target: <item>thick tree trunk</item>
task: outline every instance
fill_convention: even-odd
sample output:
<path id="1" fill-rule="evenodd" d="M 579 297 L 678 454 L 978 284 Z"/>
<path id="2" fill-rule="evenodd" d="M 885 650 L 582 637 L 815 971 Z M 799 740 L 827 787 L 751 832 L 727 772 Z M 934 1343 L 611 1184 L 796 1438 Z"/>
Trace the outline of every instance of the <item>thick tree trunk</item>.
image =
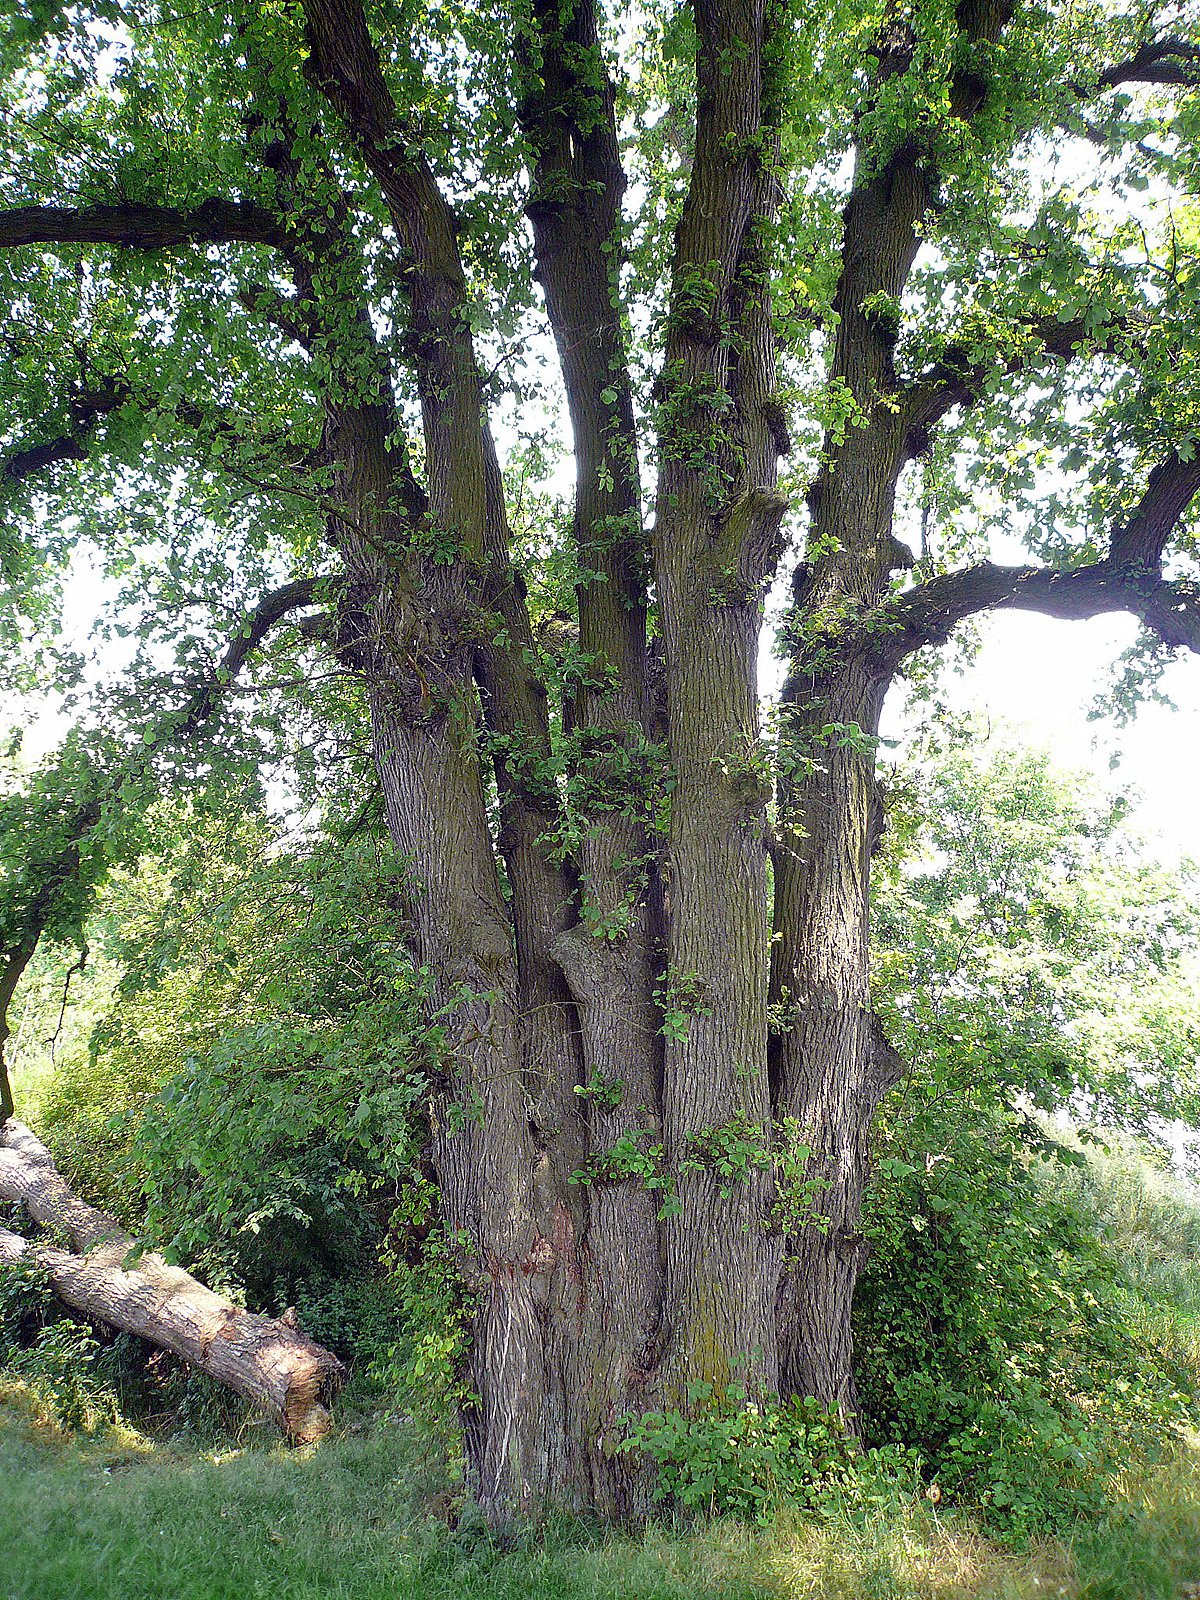
<path id="1" fill-rule="evenodd" d="M 15 1109 L 12 1089 L 4 1052 L 10 1033 L 8 1014 L 15 990 L 28 965 L 36 951 L 41 932 L 38 926 L 0 956 L 0 1128 L 11 1117 Z"/>
<path id="2" fill-rule="evenodd" d="M 860 1227 L 870 1126 L 885 1079 L 879 1068 L 878 1027 L 870 1007 L 868 942 L 870 857 L 879 827 L 872 742 L 876 733 L 883 688 L 854 659 L 817 684 L 806 714 L 799 711 L 790 731 L 799 742 L 802 725 L 809 744 L 811 771 L 797 783 L 775 856 L 775 909 L 777 944 L 772 1000 L 787 1024 L 774 1050 L 774 1100 L 778 1116 L 795 1123 L 795 1134 L 814 1152 L 806 1174 L 823 1185 L 815 1195 L 810 1221 L 798 1218 L 789 1233 L 777 1305 L 781 1390 L 786 1394 L 813 1395 L 851 1421 L 856 1411 L 852 1366 L 851 1315 L 855 1281 L 867 1254 Z M 821 737 L 821 729 L 835 723 L 850 731 Z"/>
<path id="3" fill-rule="evenodd" d="M 461 1252 L 464 1276 L 476 1294 L 471 1378 L 478 1405 L 467 1440 L 481 1502 L 527 1512 L 544 1495 L 554 1432 L 544 1421 L 553 1408 L 540 1313 L 548 1298 L 564 1226 L 552 1203 L 547 1216 L 538 1179 L 546 1170 L 531 1114 L 539 1095 L 525 1072 L 519 977 L 512 922 L 502 894 L 488 818 L 468 612 L 472 601 L 456 568 L 423 570 L 418 584 L 380 552 L 403 546 L 411 531 L 393 511 L 396 487 L 387 445 L 390 419 L 369 407 L 331 412 L 328 448 L 341 470 L 348 519 L 339 536 L 348 569 L 342 630 L 367 678 L 376 761 L 392 840 L 402 858 L 414 864 L 408 893 L 410 937 L 415 963 L 428 977 L 428 1021 L 440 1037 L 436 1063 L 440 1085 L 432 1100 L 432 1152 L 441 1187 L 444 1225 Z"/>
<path id="4" fill-rule="evenodd" d="M 721 1391 L 735 1377 L 755 1388 L 774 1388 L 777 1377 L 774 1305 L 779 1239 L 771 1229 L 773 1144 L 766 1063 L 769 948 L 765 813 L 770 784 L 759 733 L 756 664 L 764 588 L 779 558 L 786 500 L 774 489 L 782 442 L 775 424 L 776 358 L 766 280 L 769 225 L 779 194 L 773 175 L 783 91 L 769 62 L 780 12 L 760 0 L 693 7 L 698 39 L 696 140 L 690 185 L 675 236 L 671 304 L 659 390 L 658 495 L 653 548 L 667 694 L 667 739 L 671 781 L 664 870 L 667 940 L 664 982 L 663 1151 L 678 1194 L 664 1229 L 664 1396 L 672 1405 L 690 1409 L 690 1386 L 699 1381 Z"/>
<path id="5" fill-rule="evenodd" d="M 691 1379 L 773 1381 L 776 1241 L 769 1233 L 771 1137 L 766 1059 L 768 949 L 763 779 L 754 671 L 763 589 L 780 551 L 774 354 L 763 250 L 779 187 L 772 171 L 782 92 L 764 68 L 764 34 L 782 15 L 762 0 L 696 7 L 703 40 L 695 174 L 678 234 L 655 560 L 662 610 L 669 779 L 655 739 L 658 701 L 645 642 L 649 579 L 640 526 L 636 438 L 619 310 L 620 166 L 612 99 L 591 7 L 538 5 L 519 27 L 528 93 L 520 109 L 538 160 L 529 213 L 576 436 L 579 659 L 563 697 L 569 792 L 534 793 L 546 746 L 544 711 L 525 702 L 515 663 L 528 653 L 522 604 L 505 609 L 508 540 L 483 410 L 454 217 L 394 100 L 360 6 L 306 0 L 310 75 L 337 109 L 375 180 L 405 249 L 411 343 L 424 423 L 428 515 L 391 519 L 387 464 L 396 429 L 369 441 L 331 406 L 330 460 L 339 466 L 346 514 L 334 537 L 348 560 L 389 824 L 398 849 L 413 861 L 412 944 L 445 1045 L 433 1143 L 446 1220 L 479 1298 L 471 1369 L 478 1400 L 468 1446 L 488 1515 L 534 1510 L 545 1495 L 619 1510 L 638 1496 L 611 1461 L 612 1428 L 622 1413 L 659 1394 L 686 1405 Z M 537 848 L 549 798 L 564 808 L 573 861 L 555 882 Z M 492 756 L 501 826 L 492 840 L 481 764 Z M 445 566 L 422 557 L 430 527 L 458 551 Z M 677 1213 L 659 1227 L 660 1183 L 674 1184 Z M 731 1185 L 714 1170 L 729 1146 L 743 1159 Z M 666 884 L 656 874 L 669 795 Z M 499 610 L 508 651 L 492 642 Z"/>
<path id="6" fill-rule="evenodd" d="M 629 1460 L 610 1451 L 615 1421 L 636 1403 L 639 1361 L 653 1327 L 642 1286 L 657 1270 L 654 1219 L 646 1196 L 635 1197 L 644 1227 L 627 1226 L 631 1197 L 606 1186 L 591 1197 L 571 1176 L 586 1165 L 589 1147 L 582 1123 L 584 1072 L 640 1086 L 632 1068 L 654 1037 L 646 973 L 628 972 L 628 992 L 608 973 L 600 986 L 604 1021 L 588 1013 L 588 962 L 621 960 L 622 953 L 563 925 L 570 915 L 561 878 L 549 868 L 530 817 L 529 797 L 503 788 L 499 843 L 512 893 L 507 903 L 501 892 L 484 792 L 479 730 L 470 721 L 469 655 L 450 636 L 395 652 L 393 641 L 414 635 L 376 570 L 368 631 L 378 642 L 370 682 L 376 760 L 393 840 L 403 855 L 421 863 L 409 887 L 414 956 L 428 976 L 430 1021 L 441 1033 L 439 1088 L 432 1102 L 432 1156 L 438 1174 L 444 1224 L 457 1249 L 464 1281 L 476 1297 L 469 1376 L 476 1403 L 465 1421 L 475 1490 L 488 1515 L 536 1514 L 548 1501 L 627 1514 L 640 1497 Z M 591 1136 L 641 1110 L 640 1094 L 624 1111 L 601 1112 Z M 563 972 L 583 1001 L 578 1010 L 567 995 Z"/>
<path id="7" fill-rule="evenodd" d="M 287 1321 L 254 1315 L 238 1308 L 153 1252 L 138 1254 L 135 1241 L 104 1213 L 78 1200 L 58 1173 L 46 1148 L 21 1124 L 11 1120 L 0 1128 L 0 1199 L 21 1203 L 37 1223 L 71 1239 L 74 1251 L 28 1241 L 8 1230 L 0 1230 L 0 1262 L 32 1261 L 44 1269 L 62 1302 L 92 1319 L 140 1337 L 179 1356 L 261 1407 L 295 1444 L 316 1442 L 331 1426 L 329 1404 L 346 1377 L 342 1363 Z"/>
<path id="8" fill-rule="evenodd" d="M 578 560 L 578 651 L 583 670 L 563 688 L 563 726 L 569 745 L 571 830 L 578 835 L 570 918 L 549 947 L 568 985 L 578 1027 L 581 1061 L 576 1104 L 582 1109 L 587 1158 L 597 1178 L 587 1189 L 578 1286 L 561 1333 L 579 1373 L 572 1442 L 586 1471 L 581 1499 L 611 1516 L 630 1517 L 648 1505 L 648 1477 L 629 1456 L 612 1453 L 619 1418 L 652 1402 L 662 1301 L 656 1194 L 637 1182 L 599 1176 L 606 1156 L 622 1140 L 658 1142 L 662 1058 L 654 996 L 659 971 L 657 845 L 649 825 L 656 772 L 649 753 L 655 709 L 648 670 L 645 538 L 642 527 L 636 432 L 620 306 L 621 198 L 625 186 L 615 122 L 614 97 L 589 0 L 566 6 L 538 0 L 521 46 L 522 121 L 538 159 L 526 208 L 567 397 L 577 464 L 572 537 Z"/>

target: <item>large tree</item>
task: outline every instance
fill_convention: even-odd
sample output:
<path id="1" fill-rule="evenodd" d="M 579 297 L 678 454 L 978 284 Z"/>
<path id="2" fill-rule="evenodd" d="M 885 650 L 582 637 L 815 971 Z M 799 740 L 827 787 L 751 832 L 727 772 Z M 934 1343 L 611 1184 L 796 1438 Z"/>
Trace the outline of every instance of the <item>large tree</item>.
<path id="1" fill-rule="evenodd" d="M 1187 4 L 1072 2 L 699 0 L 601 13 L 597 0 L 535 0 L 481 9 L 384 0 L 51 4 L 9 23 L 1 224 L 8 559 L 18 609 L 31 593 L 30 549 L 61 550 L 79 525 L 182 638 L 180 587 L 253 607 L 252 582 L 328 575 L 329 611 L 302 631 L 361 684 L 392 840 L 410 868 L 404 916 L 441 1059 L 430 1100 L 430 1153 L 474 1317 L 468 1445 L 478 1496 L 495 1518 L 557 1498 L 621 1514 L 644 1495 L 619 1419 L 649 1404 L 687 1407 L 696 1380 L 813 1394 L 854 1417 L 849 1334 L 871 1116 L 902 1068 L 868 1001 L 868 871 L 883 812 L 873 769 L 882 702 L 909 659 L 985 609 L 1024 607 L 1068 618 L 1131 611 L 1162 651 L 1200 645 L 1188 512 L 1199 484 L 1194 149 L 1200 22 Z M 756 667 L 766 596 L 790 577 L 781 701 L 764 734 Z M 111 782 L 60 826 L 51 898 L 127 791 Z M 573 509 L 536 516 L 538 464 L 561 413 L 571 426 Z M 991 535 L 1025 546 L 1015 565 L 989 560 Z M 16 967 L 31 942 L 10 928 Z"/>

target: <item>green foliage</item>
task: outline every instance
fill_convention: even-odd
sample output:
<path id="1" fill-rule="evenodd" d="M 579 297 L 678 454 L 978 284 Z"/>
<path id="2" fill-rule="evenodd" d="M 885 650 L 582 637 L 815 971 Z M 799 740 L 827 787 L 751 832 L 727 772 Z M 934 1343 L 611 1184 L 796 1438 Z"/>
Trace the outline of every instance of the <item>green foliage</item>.
<path id="1" fill-rule="evenodd" d="M 427 1179 L 410 1182 L 392 1219 L 389 1240 L 381 1259 L 387 1271 L 386 1286 L 393 1315 L 391 1330 L 375 1344 L 368 1375 L 385 1398 L 387 1408 L 419 1417 L 432 1434 L 457 1446 L 460 1415 L 471 1399 L 466 1373 L 473 1297 L 464 1284 L 459 1258 L 470 1240 L 453 1238 L 437 1219 L 437 1190 Z"/>
<path id="2" fill-rule="evenodd" d="M 889 829 L 877 867 L 875 969 L 879 1005 L 900 1053 L 913 1064 L 920 1095 L 959 1094 L 978 1107 L 1021 1097 L 1035 1109 L 1050 1112 L 1066 1107 L 1098 1124 L 1149 1131 L 1155 1117 L 1196 1121 L 1200 1031 L 1192 998 L 1192 967 L 1200 941 L 1191 866 L 1170 870 L 1144 858 L 1123 824 L 1128 806 L 1124 796 L 1105 796 L 1087 776 L 1057 772 L 1045 754 L 1001 749 L 983 761 L 961 751 L 949 754 L 921 777 L 899 774 L 892 791 Z"/>
<path id="3" fill-rule="evenodd" d="M 877 999 L 912 1070 L 882 1109 L 876 1133 L 876 1176 L 865 1225 L 872 1252 L 856 1302 L 858 1391 L 869 1441 L 915 1446 L 942 1489 L 983 1508 L 991 1524 L 1015 1535 L 1098 1513 L 1118 1467 L 1132 1456 L 1151 1453 L 1194 1416 L 1199 1392 L 1194 1365 L 1146 1317 L 1131 1290 L 1130 1253 L 1104 1224 L 1109 1189 L 1075 1146 L 1052 1139 L 1031 1111 L 1062 1108 L 1117 1128 L 1149 1129 L 1155 1113 L 1192 1112 L 1195 1047 L 1194 1001 L 1178 987 L 1197 941 L 1193 916 L 1174 876 L 1141 860 L 1120 829 L 1122 807 L 1053 772 L 1044 759 L 999 752 L 986 767 L 954 754 L 928 772 L 920 818 L 909 831 L 903 793 L 893 809 L 899 824 L 882 867 Z"/>
<path id="4" fill-rule="evenodd" d="M 712 1014 L 704 984 L 695 973 L 670 973 L 655 994 L 662 1014 L 661 1030 L 665 1038 L 677 1042 L 684 1042 L 688 1034 L 691 1016 Z"/>
<path id="5" fill-rule="evenodd" d="M 689 1415 L 676 1411 L 656 1411 L 625 1419 L 625 1432 L 619 1450 L 648 1454 L 658 1467 L 654 1499 L 669 1502 L 688 1513 L 737 1516 L 765 1524 L 787 1504 L 813 1510 L 893 1506 L 913 1491 L 917 1464 L 901 1450 L 859 1450 L 836 1419 L 812 1400 L 750 1399 L 740 1384 L 729 1384 L 722 1392 L 703 1382 L 689 1386 Z"/>
<path id="6" fill-rule="evenodd" d="M 89 1327 L 66 1317 L 50 1286 L 46 1273 L 32 1261 L 0 1264 L 0 1369 L 26 1383 L 37 1405 L 64 1428 L 89 1430 L 115 1417 L 115 1399 L 100 1367 L 101 1346 Z"/>
<path id="7" fill-rule="evenodd" d="M 1097 1513 L 1114 1470 L 1132 1454 L 1152 1451 L 1193 1416 L 1192 1397 L 1179 1392 L 1180 1371 L 1133 1325 L 1120 1281 L 1120 1265 L 1075 1207 L 1054 1198 L 1014 1148 L 1013 1130 L 996 1117 L 965 1128 L 937 1162 L 886 1159 L 867 1227 L 873 1250 L 857 1299 L 858 1381 L 869 1441 L 912 1444 L 944 1490 L 984 1509 L 991 1524 L 1020 1534 Z"/>
<path id="8" fill-rule="evenodd" d="M 1102 1238 L 1119 1259 L 1121 1284 L 1126 1288 L 1127 1314 L 1139 1338 L 1152 1344 L 1158 1361 L 1177 1375 L 1178 1387 L 1192 1394 L 1200 1392 L 1200 1218 L 1193 1185 L 1165 1167 L 1162 1151 L 1122 1140 L 1106 1150 L 1090 1149 L 1086 1163 L 1055 1163 L 1040 1175 L 1054 1199 L 1077 1210 L 1088 1230 Z"/>
<path id="9" fill-rule="evenodd" d="M 666 1167 L 664 1150 L 651 1133 L 643 1130 L 622 1135 L 607 1149 L 592 1156 L 586 1166 L 573 1172 L 569 1181 L 586 1186 L 601 1183 L 640 1182 L 648 1191 L 662 1193 L 663 1199 L 659 1214 L 660 1220 L 678 1213 L 679 1207 L 673 1176 Z"/>
<path id="10" fill-rule="evenodd" d="M 586 1085 L 575 1085 L 574 1093 L 581 1098 L 586 1099 L 609 1110 L 614 1110 L 622 1103 L 625 1087 L 624 1081 L 619 1079 L 609 1080 L 604 1078 L 598 1069 L 594 1069 Z"/>
<path id="11" fill-rule="evenodd" d="M 395 1196 L 414 1173 L 421 1149 L 429 1042 L 417 1012 L 418 989 L 394 922 L 404 875 L 387 848 L 367 837 L 273 851 L 263 826 L 246 820 L 229 836 L 201 828 L 174 855 L 115 881 L 104 907 L 108 949 L 126 967 L 121 998 L 96 1035 L 92 1050 L 63 1062 L 42 1102 L 40 1126 L 66 1171 L 88 1197 L 111 1207 L 170 1254 L 266 1308 L 304 1307 L 308 1331 L 350 1351 L 363 1340 L 392 1340 L 376 1288 L 368 1288 L 395 1206 Z"/>
<path id="12" fill-rule="evenodd" d="M 710 1173 L 716 1178 L 719 1198 L 730 1199 L 735 1184 L 745 1182 L 752 1173 L 774 1173 L 776 1199 L 762 1225 L 792 1229 L 812 1223 L 812 1207 L 826 1180 L 806 1174 L 811 1149 L 799 1141 L 795 1120 L 787 1119 L 772 1133 L 740 1112 L 725 1123 L 690 1133 L 673 1167 L 667 1164 L 664 1148 L 649 1129 L 625 1133 L 571 1174 L 569 1182 L 585 1185 L 633 1181 L 662 1196 L 659 1221 L 679 1214 L 678 1181 L 692 1173 Z M 602 1084 L 579 1088 L 576 1093 L 614 1107 L 621 1102 L 621 1086 Z"/>
<path id="13" fill-rule="evenodd" d="M 745 1113 L 738 1113 L 726 1123 L 710 1128 L 697 1130 L 686 1137 L 684 1154 L 679 1164 L 679 1172 L 710 1171 L 718 1181 L 718 1196 L 729 1199 L 734 1184 L 747 1178 L 751 1172 L 769 1170 L 772 1162 L 767 1130 L 749 1120 Z"/>
<path id="14" fill-rule="evenodd" d="M 786 1236 L 793 1236 L 803 1227 L 812 1227 L 826 1232 L 830 1220 L 817 1210 L 820 1193 L 827 1187 L 828 1179 L 809 1175 L 809 1164 L 813 1149 L 802 1140 L 800 1124 L 796 1119 L 784 1118 L 777 1126 L 772 1154 L 775 1185 L 775 1197 L 772 1220 Z"/>

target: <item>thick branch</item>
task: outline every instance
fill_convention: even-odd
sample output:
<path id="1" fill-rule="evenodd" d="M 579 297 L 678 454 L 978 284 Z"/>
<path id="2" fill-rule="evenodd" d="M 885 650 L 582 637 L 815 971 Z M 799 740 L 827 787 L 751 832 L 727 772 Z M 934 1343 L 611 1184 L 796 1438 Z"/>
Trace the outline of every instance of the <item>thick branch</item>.
<path id="1" fill-rule="evenodd" d="M 172 735 L 177 738 L 198 728 L 214 711 L 223 688 L 235 678 L 272 629 L 290 612 L 315 605 L 322 579 L 308 578 L 293 581 L 269 592 L 245 617 L 239 631 L 230 640 L 214 674 L 197 692 Z"/>
<path id="2" fill-rule="evenodd" d="M 423 591 L 445 591 L 450 609 L 495 608 L 502 620 L 506 643 L 482 642 L 474 653 L 486 724 L 508 751 L 523 745 L 525 759 L 499 758 L 498 775 L 505 818 L 502 841 L 511 882 L 519 951 L 527 952 L 530 940 L 543 941 L 531 908 L 550 899 L 566 902 L 566 880 L 548 865 L 539 842 L 547 832 L 547 806 L 558 801 L 528 776 L 550 752 L 547 700 L 534 665 L 537 659 L 523 584 L 514 580 L 502 475 L 487 420 L 467 304 L 467 280 L 459 250 L 455 215 L 392 96 L 360 0 L 304 0 L 310 50 L 309 75 L 335 108 L 381 191 L 404 251 L 405 280 L 410 298 L 409 342 L 414 358 L 426 447 L 430 519 L 457 539 L 467 559 L 436 570 L 427 564 L 417 575 Z M 549 960 L 542 949 L 533 964 L 542 966 Z"/>
<path id="3" fill-rule="evenodd" d="M 731 551 L 728 534 L 746 497 L 773 496 L 779 458 L 788 448 L 777 391 L 777 358 L 771 314 L 769 229 L 782 194 L 776 174 L 789 86 L 779 71 L 778 37 L 788 29 L 786 10 L 774 0 L 696 0 L 697 56 L 695 160 L 676 233 L 661 398 L 659 507 L 655 557 L 662 596 L 672 589 L 664 570 L 673 566 L 687 588 L 686 568 L 709 562 L 714 538 L 722 544 L 723 592 L 749 600 L 772 573 L 782 548 L 779 538 Z"/>
<path id="4" fill-rule="evenodd" d="M 304 0 L 310 47 L 309 74 L 337 111 L 378 184 L 406 254 L 406 276 L 411 298 L 410 341 L 415 355 L 427 448 L 431 511 L 440 526 L 460 539 L 466 551 L 478 559 L 485 555 L 484 509 L 487 493 L 481 386 L 466 311 L 466 279 L 458 249 L 454 216 L 425 157 L 413 145 L 391 94 L 359 0 Z"/>
<path id="5" fill-rule="evenodd" d="M 667 361 L 685 359 L 689 346 L 717 344 L 745 234 L 763 200 L 770 206 L 776 195 L 775 184 L 755 181 L 772 162 L 769 96 L 764 81 L 764 42 L 769 20 L 762 0 L 697 0 L 693 8 L 698 36 L 695 152 L 688 188 L 676 234 Z"/>
<path id="6" fill-rule="evenodd" d="M 929 581 L 878 613 L 877 625 L 888 628 L 869 652 L 874 665 L 889 675 L 907 655 L 927 646 L 944 643 L 956 626 L 973 615 L 996 609 L 1026 610 L 1064 619 L 1076 619 L 1122 611 L 1135 615 L 1169 647 L 1200 651 L 1200 589 L 1192 582 L 1166 580 L 1145 570 L 1116 568 L 1106 561 L 1066 572 L 1030 566 L 1004 566 L 986 562 Z"/>
<path id="7" fill-rule="evenodd" d="M 1146 490 L 1133 514 L 1111 537 L 1108 559 L 1110 565 L 1159 572 L 1166 544 L 1200 488 L 1200 460 L 1194 456 L 1185 460 L 1176 453 L 1150 471 Z"/>
<path id="8" fill-rule="evenodd" d="M 880 312 L 880 303 L 899 305 L 921 245 L 922 224 L 935 200 L 939 178 L 938 163 L 923 134 L 916 133 L 896 145 L 877 166 L 869 144 L 859 147 L 854 185 L 845 209 L 840 274 L 832 308 L 838 316 L 829 378 L 844 383 L 863 413 L 865 425 L 826 438 L 826 461 L 810 490 L 811 538 L 826 553 L 814 564 L 813 593 L 831 602 L 841 599 L 848 583 L 868 606 L 883 592 L 896 561 L 892 527 L 896 483 L 909 457 L 923 448 L 924 432 L 953 401 L 949 393 L 961 376 L 953 370 L 931 374 L 928 390 L 907 396 L 896 372 L 897 318 Z M 984 107 L 989 91 L 990 56 L 1012 13 L 1008 0 L 964 0 L 954 11 L 959 33 L 956 63 L 947 84 L 950 117 L 969 125 Z M 912 70 L 917 39 L 900 6 L 887 6 L 877 51 L 876 92 L 885 98 L 891 80 Z"/>
<path id="9" fill-rule="evenodd" d="M 1194 86 L 1200 84 L 1200 45 L 1181 38 L 1167 38 L 1144 44 L 1131 56 L 1099 73 L 1095 89 L 1104 90 L 1130 84 L 1169 86 Z"/>
<path id="10" fill-rule="evenodd" d="M 637 440 L 620 306 L 621 200 L 625 186 L 615 120 L 614 92 L 601 49 L 593 0 L 560 6 L 557 0 L 536 0 L 528 38 L 519 47 L 526 91 L 519 113 L 536 160 L 526 211 L 534 233 L 538 272 L 559 357 L 573 430 L 576 466 L 575 537 L 586 578 L 579 586 L 580 644 L 589 657 L 603 656 L 617 671 L 617 696 L 583 690 L 578 713 L 584 723 L 599 720 L 628 727 L 644 717 L 646 576 L 642 551 Z"/>
<path id="11" fill-rule="evenodd" d="M 891 1042 L 877 1013 L 871 1010 L 868 1020 L 870 1035 L 870 1063 L 869 1072 L 871 1093 L 876 1103 L 895 1086 L 903 1080 L 910 1070 L 909 1064 Z"/>
<path id="12" fill-rule="evenodd" d="M 13 482 L 20 482 L 63 461 L 83 461 L 88 457 L 91 438 L 100 422 L 122 406 L 129 397 L 128 386 L 120 379 L 111 377 L 95 388 L 71 396 L 67 407 L 72 422 L 69 430 L 53 438 L 35 443 L 21 444 L 10 450 L 0 461 L 0 478 Z"/>
<path id="13" fill-rule="evenodd" d="M 945 641 L 956 626 L 968 617 L 989 609 L 1024 609 L 1064 618 L 1087 617 L 1120 610 L 1134 614 L 1169 647 L 1200 650 L 1200 591 L 1192 581 L 1164 579 L 1160 568 L 1167 543 L 1200 490 L 1200 460 L 1171 456 L 1151 470 L 1145 491 L 1131 515 L 1111 533 L 1108 555 L 1100 562 L 1070 570 L 983 563 L 927 581 L 875 612 L 867 624 L 876 641 L 868 653 L 873 662 L 890 673 L 912 651 Z"/>
<path id="14" fill-rule="evenodd" d="M 0 247 L 31 245 L 109 244 L 140 250 L 156 250 L 194 244 L 259 243 L 282 247 L 287 243 L 286 231 L 268 209 L 253 202 L 212 198 L 189 210 L 142 204 L 105 205 L 79 209 L 31 206 L 0 211 Z"/>

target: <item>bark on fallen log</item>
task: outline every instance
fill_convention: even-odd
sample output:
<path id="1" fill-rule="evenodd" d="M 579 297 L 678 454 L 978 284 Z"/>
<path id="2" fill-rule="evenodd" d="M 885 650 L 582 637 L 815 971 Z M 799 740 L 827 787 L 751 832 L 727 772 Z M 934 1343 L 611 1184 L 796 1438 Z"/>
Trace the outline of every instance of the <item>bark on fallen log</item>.
<path id="1" fill-rule="evenodd" d="M 330 1427 L 329 1404 L 346 1377 L 340 1361 L 285 1320 L 262 1317 L 241 1310 L 156 1253 L 136 1254 L 136 1242 L 109 1216 L 75 1197 L 59 1174 L 49 1153 L 24 1125 L 11 1120 L 0 1129 L 0 1200 L 20 1202 L 37 1222 L 70 1238 L 73 1251 L 30 1241 L 0 1229 L 0 1261 L 32 1260 L 45 1270 L 58 1298 L 88 1317 L 143 1338 L 179 1356 L 261 1406 L 296 1444 L 314 1442 Z"/>

